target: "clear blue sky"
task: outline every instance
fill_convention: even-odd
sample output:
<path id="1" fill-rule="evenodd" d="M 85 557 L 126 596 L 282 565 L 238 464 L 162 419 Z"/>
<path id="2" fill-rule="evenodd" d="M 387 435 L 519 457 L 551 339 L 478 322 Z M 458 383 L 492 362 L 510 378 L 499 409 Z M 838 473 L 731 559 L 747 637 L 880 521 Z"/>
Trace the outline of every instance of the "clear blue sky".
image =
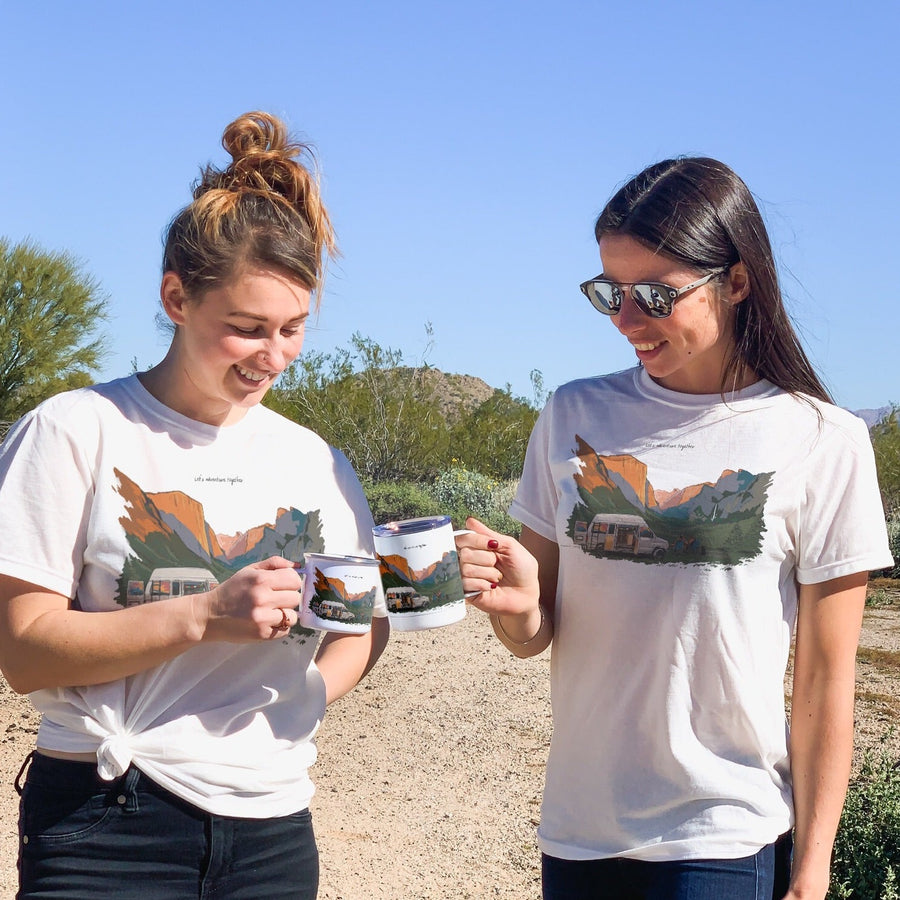
<path id="1" fill-rule="evenodd" d="M 0 19 L 4 49 L 0 138 L 0 235 L 74 253 L 110 296 L 112 351 L 102 376 L 113 377 L 159 361 L 166 344 L 154 331 L 162 229 L 184 203 L 201 164 L 225 159 L 218 141 L 227 122 L 250 108 L 273 111 L 318 147 L 325 191 L 344 255 L 330 276 L 318 321 L 306 344 L 319 351 L 346 345 L 355 330 L 418 361 L 426 349 L 425 322 L 434 327 L 428 363 L 530 396 L 529 372 L 540 369 L 547 387 L 633 364 L 632 352 L 610 323 L 591 309 L 576 285 L 600 270 L 592 222 L 616 186 L 654 160 L 681 153 L 712 155 L 734 167 L 758 197 L 772 233 L 790 306 L 809 352 L 840 404 L 856 410 L 900 402 L 900 281 L 896 268 L 900 238 L 900 5 L 893 0 L 848 4 L 760 0 L 754 3 L 694 2 L 395 2 L 270 0 L 266 3 L 1 0 Z"/>

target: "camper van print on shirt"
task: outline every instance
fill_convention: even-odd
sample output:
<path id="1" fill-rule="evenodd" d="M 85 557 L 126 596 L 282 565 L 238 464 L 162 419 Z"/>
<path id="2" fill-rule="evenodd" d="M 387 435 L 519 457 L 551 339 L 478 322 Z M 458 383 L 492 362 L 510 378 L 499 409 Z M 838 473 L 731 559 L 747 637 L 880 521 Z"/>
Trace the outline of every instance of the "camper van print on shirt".
<path id="1" fill-rule="evenodd" d="M 669 563 L 732 566 L 758 556 L 761 551 L 764 507 L 773 472 L 754 474 L 741 469 L 724 471 L 713 481 L 689 485 L 671 491 L 655 490 L 649 479 L 646 465 L 633 455 L 601 456 L 577 434 L 576 449 L 580 469 L 574 476 L 579 500 L 575 505 L 568 520 L 566 533 L 584 553 L 645 563 Z"/>

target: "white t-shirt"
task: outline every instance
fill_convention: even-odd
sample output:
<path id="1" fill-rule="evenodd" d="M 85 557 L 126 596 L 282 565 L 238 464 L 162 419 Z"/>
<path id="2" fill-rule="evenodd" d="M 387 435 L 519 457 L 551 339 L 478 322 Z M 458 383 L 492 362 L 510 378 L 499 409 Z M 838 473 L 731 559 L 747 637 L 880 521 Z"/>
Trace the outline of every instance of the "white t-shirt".
<path id="1" fill-rule="evenodd" d="M 797 583 L 814 583 L 892 565 L 869 436 L 864 422 L 835 406 L 798 399 L 763 381 L 730 397 L 685 395 L 663 389 L 638 368 L 605 377 L 575 381 L 556 390 L 534 428 L 519 489 L 510 511 L 522 524 L 559 545 L 559 572 L 551 666 L 553 724 L 539 837 L 541 851 L 558 858 L 583 859 L 623 856 L 653 860 L 741 857 L 755 853 L 793 825 L 783 681 L 797 609 Z"/>
<path id="2" fill-rule="evenodd" d="M 220 428 L 193 421 L 163 406 L 133 377 L 55 396 L 17 422 L 0 448 L 0 572 L 72 598 L 82 611 L 111 610 L 207 589 L 249 564 L 276 555 L 301 563 L 307 551 L 373 556 L 371 515 L 357 479 L 345 457 L 311 432 L 259 405 L 234 425 Z M 215 814 L 252 818 L 287 815 L 307 807 L 314 790 L 307 771 L 317 757 L 313 739 L 325 712 L 325 685 L 312 660 L 318 634 L 295 626 L 285 638 L 248 644 L 202 643 L 165 664 L 118 681 L 94 686 L 37 691 L 29 696 L 42 715 L 37 747 L 68 752 L 97 752 L 100 775 L 113 779 L 133 763 L 158 784 L 200 808 Z"/>

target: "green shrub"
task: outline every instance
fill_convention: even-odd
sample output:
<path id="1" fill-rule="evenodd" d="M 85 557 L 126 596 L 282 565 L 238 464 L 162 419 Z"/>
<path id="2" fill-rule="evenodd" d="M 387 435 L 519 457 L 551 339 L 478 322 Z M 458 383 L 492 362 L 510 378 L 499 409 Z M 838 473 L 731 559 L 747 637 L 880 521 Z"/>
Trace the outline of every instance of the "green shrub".
<path id="1" fill-rule="evenodd" d="M 887 518 L 887 527 L 890 550 L 894 560 L 894 568 L 888 572 L 889 577 L 900 578 L 900 512 L 899 512 Z"/>
<path id="2" fill-rule="evenodd" d="M 521 529 L 520 524 L 510 517 L 506 512 L 515 490 L 515 482 L 498 480 L 454 465 L 450 470 L 444 472 L 436 478 L 429 490 L 440 505 L 443 512 L 451 516 L 456 528 L 463 528 L 467 516 L 474 516 L 496 531 L 518 537 Z"/>
<path id="3" fill-rule="evenodd" d="M 899 897 L 897 879 L 900 874 L 900 760 L 883 749 L 878 753 L 867 752 L 859 773 L 851 782 L 835 843 L 832 866 L 831 888 L 827 896 L 829 900 L 848 898 L 855 900 L 895 900 Z"/>
<path id="4" fill-rule="evenodd" d="M 432 494 L 419 484 L 408 481 L 387 481 L 374 483 L 363 483 L 363 488 L 371 509 L 374 520 L 378 525 L 393 520 L 441 514 L 446 512 Z"/>
<path id="5" fill-rule="evenodd" d="M 492 510 L 495 504 L 494 495 L 498 482 L 493 478 L 455 466 L 437 476 L 431 487 L 431 492 L 438 501 L 449 507 L 461 506 L 469 510 L 472 515 L 481 516 Z"/>
<path id="6" fill-rule="evenodd" d="M 881 588 L 870 591 L 867 595 L 865 605 L 870 608 L 879 608 L 892 606 L 896 603 L 895 595 L 889 591 Z"/>

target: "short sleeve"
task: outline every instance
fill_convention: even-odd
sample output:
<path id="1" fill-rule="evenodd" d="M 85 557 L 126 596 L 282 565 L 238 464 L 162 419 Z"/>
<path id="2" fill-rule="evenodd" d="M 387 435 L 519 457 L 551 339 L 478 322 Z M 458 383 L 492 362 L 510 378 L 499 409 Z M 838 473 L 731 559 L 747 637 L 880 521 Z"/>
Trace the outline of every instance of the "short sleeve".
<path id="1" fill-rule="evenodd" d="M 555 484 L 550 462 L 551 438 L 555 394 L 539 416 L 529 440 L 522 474 L 515 497 L 509 509 L 509 514 L 536 533 L 549 540 L 556 542 L 557 538 L 555 522 L 559 500 L 559 493 Z"/>
<path id="2" fill-rule="evenodd" d="M 73 598 L 81 573 L 93 489 L 93 478 L 83 450 L 66 430 L 38 408 L 17 423 L 0 446 L 0 573 Z"/>
<path id="3" fill-rule="evenodd" d="M 797 579 L 802 583 L 818 583 L 851 574 L 884 568 L 893 564 L 888 542 L 884 512 L 879 491 L 873 448 L 864 422 L 855 418 L 851 423 L 839 425 L 822 438 L 808 460 L 809 477 L 801 506 L 797 553 Z"/>

